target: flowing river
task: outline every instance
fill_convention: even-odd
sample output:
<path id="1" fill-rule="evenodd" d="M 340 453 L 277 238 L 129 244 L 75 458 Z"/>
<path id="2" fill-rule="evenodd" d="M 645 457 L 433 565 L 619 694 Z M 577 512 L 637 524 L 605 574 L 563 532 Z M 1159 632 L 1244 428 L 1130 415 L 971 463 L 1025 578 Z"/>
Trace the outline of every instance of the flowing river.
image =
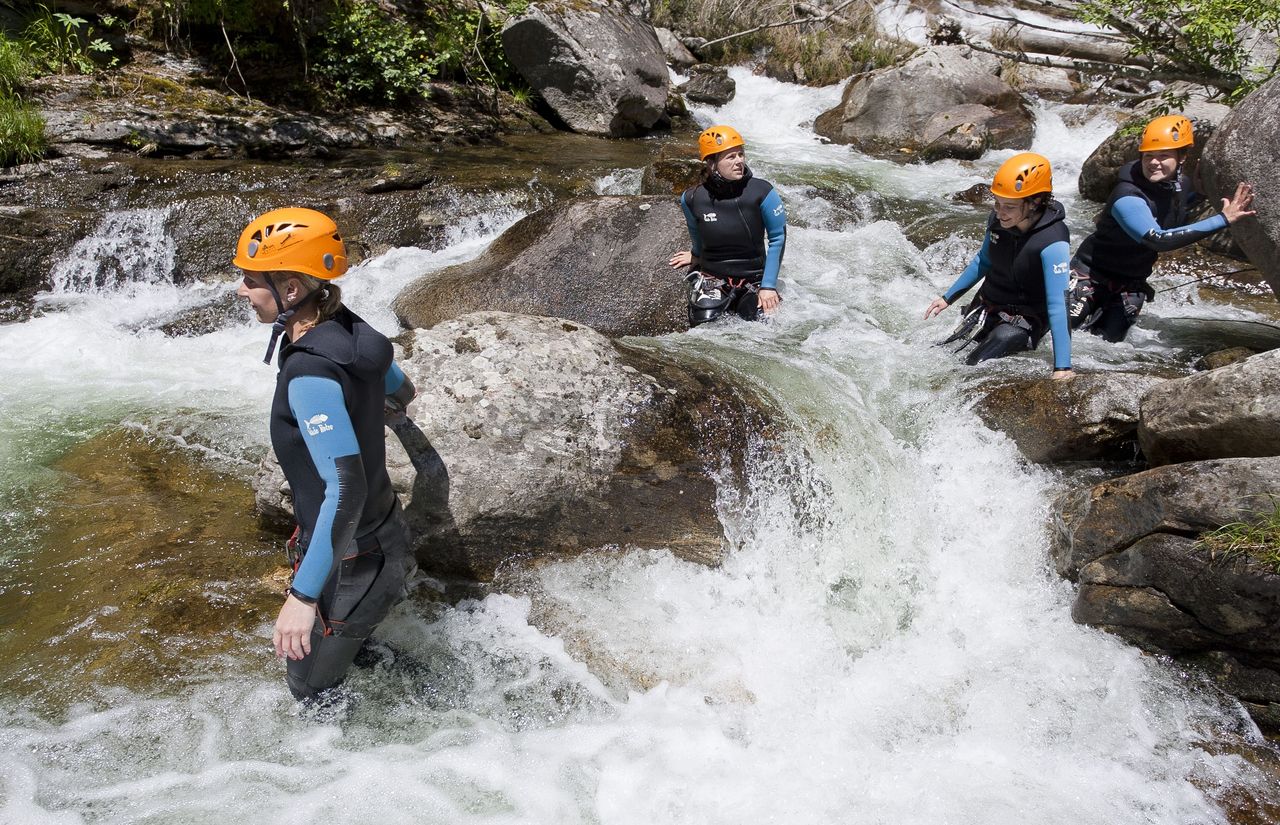
<path id="1" fill-rule="evenodd" d="M 33 319 L 0 327 L 0 562 L 0 821 L 7 823 L 722 823 L 1065 823 L 1216 823 L 1278 803 L 1274 777 L 1257 766 L 1263 742 L 1238 706 L 1177 667 L 1069 619 L 1072 588 L 1049 569 L 1045 526 L 1053 496 L 1073 479 L 1023 461 L 1010 441 L 980 424 L 964 391 L 978 374 L 1046 375 L 1049 349 L 970 370 L 934 343 L 958 318 L 923 323 L 919 316 L 977 249 L 981 218 L 945 195 L 988 180 L 1007 152 L 977 161 L 898 166 L 817 141 L 808 125 L 840 92 L 789 87 L 736 69 L 737 100 L 697 117 L 731 123 L 746 135 L 753 170 L 780 187 L 791 217 L 780 316 L 769 326 L 730 322 L 639 343 L 707 356 L 763 385 L 785 411 L 801 451 L 756 462 L 746 494 L 723 493 L 720 513 L 734 549 L 718 570 L 684 563 L 660 549 L 551 562 L 523 575 L 518 593 L 447 603 L 425 580 L 379 631 L 397 665 L 354 670 L 344 706 L 324 713 L 298 710 L 268 649 L 280 587 L 275 544 L 252 525 L 243 485 L 263 450 L 274 370 L 260 363 L 267 331 L 248 320 L 202 336 L 166 337 L 154 320 L 217 298 L 230 284 L 172 284 L 172 243 L 156 210 L 117 212 L 71 253 Z M 348 303 L 387 333 L 399 332 L 388 302 L 418 272 L 471 258 L 521 213 L 499 210 L 454 230 L 441 250 L 398 249 L 362 264 L 346 280 Z M 1111 370 L 1134 360 L 1185 370 L 1187 317 L 1258 319 L 1249 309 L 1173 293 L 1151 307 L 1149 319 L 1124 346 L 1076 337 L 1077 366 Z M 1049 156 L 1075 232 L 1085 230 L 1093 211 L 1074 194 L 1079 165 L 1114 126 L 1106 115 L 1060 104 L 1039 109 L 1035 149 Z M 599 191 L 634 192 L 636 170 L 621 169 L 597 182 Z M 159 526 L 141 534 L 112 527 L 143 513 Z M 164 444 L 173 478 L 139 442 Z M 145 496 L 121 490 L 123 476 L 147 483 Z M 148 620 L 135 616 L 137 603 L 161 606 Z"/>

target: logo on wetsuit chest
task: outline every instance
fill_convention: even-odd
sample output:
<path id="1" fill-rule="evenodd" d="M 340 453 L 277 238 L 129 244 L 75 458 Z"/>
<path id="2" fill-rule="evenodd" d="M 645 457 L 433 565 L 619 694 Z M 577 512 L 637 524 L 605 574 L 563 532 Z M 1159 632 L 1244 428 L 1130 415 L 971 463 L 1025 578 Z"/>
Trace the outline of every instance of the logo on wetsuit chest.
<path id="1" fill-rule="evenodd" d="M 333 430 L 333 426 L 326 423 L 329 417 L 322 413 L 304 421 L 308 434 L 313 436 Z"/>
<path id="2" fill-rule="evenodd" d="M 702 218 L 704 222 L 718 222 L 717 213 L 713 212 L 703 214 Z"/>

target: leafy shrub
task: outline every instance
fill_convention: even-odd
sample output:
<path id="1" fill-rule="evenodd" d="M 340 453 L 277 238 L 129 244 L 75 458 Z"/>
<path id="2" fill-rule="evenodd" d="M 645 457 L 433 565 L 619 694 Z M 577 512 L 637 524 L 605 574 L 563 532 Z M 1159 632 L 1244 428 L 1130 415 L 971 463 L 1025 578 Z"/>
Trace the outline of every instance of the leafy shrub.
<path id="1" fill-rule="evenodd" d="M 46 146 L 43 118 L 34 108 L 15 97 L 5 95 L 0 97 L 0 166 L 6 167 L 38 160 L 43 156 Z"/>
<path id="2" fill-rule="evenodd" d="M 1202 535 L 1198 541 L 1200 547 L 1210 552 L 1212 557 L 1232 558 L 1243 555 L 1251 557 L 1280 573 L 1280 506 L 1275 497 L 1271 497 L 1272 509 L 1256 514 L 1255 520 L 1234 522 Z"/>
<path id="3" fill-rule="evenodd" d="M 331 17 L 328 24 L 319 33 L 314 74 L 341 98 L 375 102 L 396 103 L 420 95 L 427 81 L 433 78 L 450 55 L 437 53 L 433 39 L 427 34 L 403 21 L 390 18 L 375 3 L 355 1 L 347 4 Z"/>
<path id="4" fill-rule="evenodd" d="M 21 35 L 27 52 L 38 68 L 46 72 L 90 74 L 100 68 L 114 66 L 119 62 L 109 42 L 98 35 L 97 29 L 84 18 L 61 12 L 53 12 L 41 5 L 40 10 Z M 101 18 L 101 25 L 110 28 L 118 24 L 118 19 L 108 15 Z"/>

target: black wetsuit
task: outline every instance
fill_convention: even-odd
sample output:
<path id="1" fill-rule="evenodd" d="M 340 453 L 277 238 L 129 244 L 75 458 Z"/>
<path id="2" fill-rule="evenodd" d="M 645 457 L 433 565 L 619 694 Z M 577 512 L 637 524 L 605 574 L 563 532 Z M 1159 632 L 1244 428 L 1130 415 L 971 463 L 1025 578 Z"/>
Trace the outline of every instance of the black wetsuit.
<path id="1" fill-rule="evenodd" d="M 1055 200 L 1050 200 L 1036 223 L 1025 232 L 1002 228 L 993 211 L 989 217 L 983 245 L 962 274 L 942 296 L 950 305 L 982 278 L 982 283 L 976 299 L 965 311 L 967 318 L 981 317 L 982 323 L 974 329 L 973 339 L 978 345 L 966 360 L 970 364 L 1034 348 L 1047 331 L 1052 331 L 1055 369 L 1071 368 L 1071 349 L 1066 317 L 1065 295 L 1068 281 L 1069 232 L 1064 220 L 1064 208 Z"/>
<path id="2" fill-rule="evenodd" d="M 385 466 L 384 397 L 401 389 L 407 379 L 394 363 L 391 342 L 343 306 L 335 317 L 320 324 L 282 349 L 270 428 L 273 447 L 290 486 L 298 526 L 297 546 L 302 555 L 293 575 L 292 592 L 301 599 L 317 601 L 320 612 L 311 636 L 311 652 L 301 660 L 288 661 L 288 685 L 297 698 L 310 698 L 341 681 L 360 646 L 403 593 L 405 580 L 414 567 L 407 528 Z"/>
<path id="3" fill-rule="evenodd" d="M 1070 309 L 1070 323 L 1073 330 L 1088 321 L 1093 332 L 1112 342 L 1123 340 L 1136 320 L 1145 302 L 1155 295 L 1148 281 L 1159 253 L 1186 246 L 1227 226 L 1226 218 L 1219 214 L 1194 224 L 1186 225 L 1190 208 L 1200 200 L 1180 174 L 1176 186 L 1171 182 L 1153 183 L 1144 177 L 1139 160 L 1123 167 L 1106 206 L 1096 220 L 1096 229 L 1082 243 L 1071 263 L 1075 281 Z"/>
<path id="4" fill-rule="evenodd" d="M 786 211 L 779 195 L 769 182 L 753 177 L 748 169 L 740 181 L 730 182 L 715 174 L 705 183 L 686 190 L 680 197 L 691 240 L 693 255 L 699 259 L 698 268 L 703 277 L 723 282 L 720 288 L 727 299 L 719 311 L 701 311 L 694 303 L 694 295 L 690 295 L 689 318 L 691 326 L 711 320 L 726 311 L 734 311 L 747 320 L 756 320 L 758 289 L 775 289 L 785 246 Z"/>

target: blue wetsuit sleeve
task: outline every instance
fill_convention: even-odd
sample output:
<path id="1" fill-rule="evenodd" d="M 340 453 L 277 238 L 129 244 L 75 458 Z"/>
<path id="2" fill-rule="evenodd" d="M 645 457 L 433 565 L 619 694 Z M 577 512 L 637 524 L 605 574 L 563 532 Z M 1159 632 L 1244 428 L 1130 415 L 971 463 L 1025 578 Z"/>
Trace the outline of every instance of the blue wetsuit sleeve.
<path id="1" fill-rule="evenodd" d="M 1046 247 L 1040 254 L 1045 287 L 1055 369 L 1071 369 L 1071 343 L 1066 304 L 1066 294 L 1069 288 L 1069 242 L 1057 241 Z"/>
<path id="2" fill-rule="evenodd" d="M 695 216 L 686 201 L 684 193 L 680 195 L 680 204 L 685 217 L 691 242 L 691 251 L 694 256 L 700 258 L 702 254 L 702 243 L 698 229 Z"/>
<path id="3" fill-rule="evenodd" d="M 989 255 L 990 233 L 988 232 L 984 238 L 981 248 L 958 278 L 942 296 L 949 305 L 971 288 L 990 271 L 990 259 Z"/>
<path id="4" fill-rule="evenodd" d="M 318 598 L 325 584 L 354 538 L 367 496 L 367 487 L 357 438 L 347 410 L 341 385 L 333 379 L 314 376 L 299 376 L 288 383 L 288 401 L 312 460 L 325 486 L 324 498 L 315 524 L 311 525 L 309 545 L 294 578 L 292 587 L 307 597 Z"/>
<path id="5" fill-rule="evenodd" d="M 786 227 L 785 207 L 776 189 L 768 194 L 761 203 L 760 209 L 767 238 L 767 249 L 763 275 L 760 285 L 761 289 L 776 289 L 776 284 L 785 247 Z"/>
<path id="6" fill-rule="evenodd" d="M 406 377 L 400 367 L 393 361 L 384 376 L 384 395 L 391 395 L 397 392 L 403 386 Z"/>
<path id="7" fill-rule="evenodd" d="M 1124 232 L 1134 241 L 1158 252 L 1171 251 L 1188 245 L 1227 227 L 1228 223 L 1225 217 L 1219 213 L 1197 223 L 1170 229 L 1161 229 L 1144 199 L 1134 196 L 1126 196 L 1117 199 L 1112 206 L 1111 213 Z"/>

